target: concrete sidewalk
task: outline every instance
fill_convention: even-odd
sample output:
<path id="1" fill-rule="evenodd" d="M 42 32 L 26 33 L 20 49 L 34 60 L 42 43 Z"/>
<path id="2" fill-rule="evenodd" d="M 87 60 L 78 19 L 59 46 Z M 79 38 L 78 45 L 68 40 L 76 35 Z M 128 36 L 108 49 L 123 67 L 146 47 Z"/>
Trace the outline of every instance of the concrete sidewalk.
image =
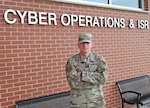
<path id="1" fill-rule="evenodd" d="M 146 104 L 148 105 L 140 106 L 140 108 L 150 108 L 150 104 Z M 133 107 L 131 108 L 138 108 L 135 106 Z"/>

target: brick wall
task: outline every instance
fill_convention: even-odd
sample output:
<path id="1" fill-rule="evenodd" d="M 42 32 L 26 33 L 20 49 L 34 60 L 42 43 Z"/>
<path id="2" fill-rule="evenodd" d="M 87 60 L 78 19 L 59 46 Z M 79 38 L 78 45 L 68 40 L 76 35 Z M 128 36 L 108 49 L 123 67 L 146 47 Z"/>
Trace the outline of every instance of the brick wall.
<path id="1" fill-rule="evenodd" d="M 121 102 L 118 90 L 115 84 L 116 81 L 137 76 L 146 74 L 150 75 L 149 69 L 150 61 L 150 29 L 138 29 L 136 21 L 141 19 L 150 21 L 150 15 L 146 13 L 137 12 L 112 9 L 88 6 L 54 2 L 42 0 L 0 0 L 0 58 L 0 108 L 15 108 L 15 102 L 21 100 L 57 93 L 70 90 L 66 80 L 65 71 L 65 67 L 66 61 L 69 57 L 78 52 L 76 44 L 77 44 L 77 36 L 79 33 L 88 32 L 92 33 L 94 37 L 93 42 L 93 52 L 103 55 L 106 59 L 108 64 L 109 70 L 109 76 L 107 84 L 104 87 L 107 104 L 107 108 L 121 108 Z M 122 18 L 126 19 L 126 27 L 122 29 L 120 28 L 96 27 L 79 27 L 77 23 L 73 26 L 63 26 L 60 22 L 59 17 L 63 14 L 70 14 L 96 16 L 100 16 L 118 18 Z M 8 9 L 19 10 L 22 12 L 26 11 L 43 12 L 49 12 L 54 13 L 58 16 L 57 21 L 57 25 L 52 24 L 50 25 L 38 25 L 40 24 L 30 25 L 27 22 L 28 18 L 29 17 L 25 16 L 24 24 L 21 24 L 18 15 L 8 15 L 9 19 L 17 18 L 16 23 L 12 24 L 6 23 L 4 19 L 4 12 Z M 129 19 L 134 19 L 135 27 L 134 29 L 130 29 L 127 25 L 128 25 Z M 147 0 L 146 5 L 146 9 L 150 7 L 150 3 Z"/>

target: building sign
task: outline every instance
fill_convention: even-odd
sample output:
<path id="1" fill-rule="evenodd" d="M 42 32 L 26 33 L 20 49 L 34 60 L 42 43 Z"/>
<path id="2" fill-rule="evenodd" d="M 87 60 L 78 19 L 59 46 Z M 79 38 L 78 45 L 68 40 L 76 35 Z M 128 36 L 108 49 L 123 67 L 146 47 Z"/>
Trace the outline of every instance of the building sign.
<path id="1" fill-rule="evenodd" d="M 86 26 L 95 27 L 100 27 L 117 28 L 125 28 L 127 26 L 132 29 L 134 29 L 136 27 L 140 29 L 149 29 L 149 21 L 147 20 L 143 20 L 141 19 L 136 21 L 137 26 L 135 26 L 135 22 L 134 19 L 129 19 L 129 22 L 126 23 L 126 20 L 123 18 L 115 18 L 109 17 L 97 16 L 91 17 L 93 16 L 80 15 L 70 14 L 72 15 L 66 14 L 62 14 L 59 19 L 60 19 L 61 24 L 64 26 L 74 26 L 76 24 L 81 27 L 88 27 Z M 22 12 L 19 10 L 18 10 L 9 9 L 4 12 L 4 20 L 9 24 L 14 24 L 18 22 L 18 21 L 22 24 L 24 24 L 26 19 L 27 19 L 27 23 L 30 24 L 35 25 L 33 24 L 46 25 L 58 25 L 58 20 L 57 22 L 58 16 L 57 17 L 56 13 L 39 12 L 31 11 L 26 11 Z M 127 24 L 129 25 L 126 25 Z"/>

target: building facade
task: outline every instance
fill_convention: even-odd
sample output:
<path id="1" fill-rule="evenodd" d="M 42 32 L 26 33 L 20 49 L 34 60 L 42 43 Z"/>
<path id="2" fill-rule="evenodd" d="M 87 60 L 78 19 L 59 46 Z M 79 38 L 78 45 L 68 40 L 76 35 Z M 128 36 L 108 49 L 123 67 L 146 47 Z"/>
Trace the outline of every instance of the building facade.
<path id="1" fill-rule="evenodd" d="M 15 108 L 15 102 L 42 96 L 68 91 L 70 90 L 66 79 L 65 66 L 67 59 L 78 52 L 77 47 L 77 35 L 80 33 L 93 33 L 93 49 L 92 51 L 105 57 L 109 68 L 109 76 L 108 81 L 104 86 L 105 97 L 107 104 L 107 108 L 121 108 L 121 99 L 119 95 L 119 92 L 115 84 L 117 81 L 142 75 L 150 75 L 149 69 L 150 63 L 150 22 L 150 1 L 146 0 L 136 0 L 132 3 L 129 3 L 133 0 L 127 2 L 123 1 L 120 4 L 118 0 L 103 0 L 101 2 L 86 0 L 78 0 L 74 1 L 68 0 L 0 0 L 0 51 L 0 108 Z M 125 106 L 131 108 L 131 106 L 127 105 Z"/>

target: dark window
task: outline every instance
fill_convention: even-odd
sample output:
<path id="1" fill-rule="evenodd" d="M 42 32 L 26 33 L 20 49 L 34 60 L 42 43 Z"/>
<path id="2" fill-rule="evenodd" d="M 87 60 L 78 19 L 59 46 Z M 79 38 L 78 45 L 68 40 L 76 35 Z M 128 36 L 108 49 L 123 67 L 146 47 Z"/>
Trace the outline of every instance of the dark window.
<path id="1" fill-rule="evenodd" d="M 144 0 L 81 0 L 84 1 L 91 2 L 102 3 L 111 5 L 115 5 L 128 7 L 135 8 L 139 8 L 144 9 Z"/>
<path id="2" fill-rule="evenodd" d="M 116 5 L 129 7 L 136 8 L 142 8 L 142 0 L 113 0 L 111 1 L 112 5 Z"/>

